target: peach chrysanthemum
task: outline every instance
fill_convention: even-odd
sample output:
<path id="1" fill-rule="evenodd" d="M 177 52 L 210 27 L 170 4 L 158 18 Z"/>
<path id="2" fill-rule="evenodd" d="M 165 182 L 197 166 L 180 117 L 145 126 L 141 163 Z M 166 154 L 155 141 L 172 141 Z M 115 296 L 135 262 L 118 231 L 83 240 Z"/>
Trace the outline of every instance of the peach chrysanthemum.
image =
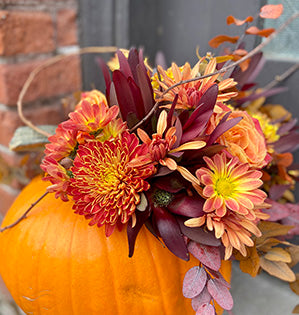
<path id="1" fill-rule="evenodd" d="M 235 157 L 229 160 L 224 153 L 220 154 L 216 154 L 213 158 L 203 157 L 209 168 L 202 167 L 195 172 L 203 189 L 201 192 L 202 197 L 206 199 L 202 210 L 207 214 L 201 217 L 191 219 L 185 222 L 186 225 L 191 227 L 204 225 L 205 221 L 209 230 L 215 230 L 215 236 L 221 239 L 226 248 L 226 257 L 230 256 L 233 247 L 239 250 L 242 254 L 246 255 L 245 245 L 250 246 L 254 246 L 250 239 L 250 231 L 258 236 L 261 235 L 254 222 L 262 216 L 259 209 L 265 206 L 264 201 L 267 196 L 262 190 L 258 189 L 262 184 L 261 178 L 262 172 L 250 169 L 248 164 L 243 164 Z"/>
<path id="2" fill-rule="evenodd" d="M 77 110 L 81 108 L 82 104 L 82 102 L 86 101 L 90 103 L 91 104 L 97 104 L 100 106 L 104 106 L 108 108 L 108 105 L 106 97 L 103 93 L 95 89 L 94 90 L 83 92 L 81 94 L 81 99 L 79 103 L 77 104 L 75 109 Z"/>
<path id="3" fill-rule="evenodd" d="M 190 63 L 185 63 L 183 67 L 179 67 L 173 62 L 170 70 L 165 71 L 162 67 L 158 66 L 158 71 L 161 77 L 161 81 L 155 77 L 153 83 L 155 87 L 158 83 L 162 89 L 162 92 L 159 88 L 154 90 L 157 99 L 172 103 L 176 94 L 178 94 L 178 100 L 176 105 L 176 109 L 194 109 L 198 104 L 201 97 L 215 82 L 219 76 L 218 74 L 199 80 L 179 85 L 163 95 L 163 91 L 169 88 L 169 87 L 182 81 L 192 79 L 200 76 L 200 67 L 202 64 L 202 59 L 191 69 Z M 224 91 L 238 84 L 231 78 L 229 78 L 217 83 L 219 91 L 217 99 L 218 102 L 224 102 L 237 95 L 237 92 L 226 92 Z M 204 74 L 205 75 L 215 72 L 216 68 L 216 58 L 212 58 L 209 62 L 205 69 Z M 166 108 L 170 108 L 171 105 L 165 105 Z M 172 75 L 169 75 L 171 71 Z"/>
<path id="4" fill-rule="evenodd" d="M 111 235 L 116 225 L 127 223 L 130 217 L 134 216 L 135 209 L 140 201 L 140 193 L 150 188 L 149 183 L 145 179 L 152 175 L 155 171 L 155 167 L 147 157 L 148 152 L 147 145 L 138 145 L 138 137 L 125 131 L 117 138 L 112 141 L 106 141 L 102 142 L 94 140 L 89 141 L 84 144 L 79 146 L 76 157 L 74 161 L 74 166 L 70 169 L 72 173 L 71 183 L 68 190 L 69 195 L 73 196 L 75 212 L 85 216 L 87 219 L 91 219 L 89 225 L 105 226 L 105 230 L 106 236 Z"/>

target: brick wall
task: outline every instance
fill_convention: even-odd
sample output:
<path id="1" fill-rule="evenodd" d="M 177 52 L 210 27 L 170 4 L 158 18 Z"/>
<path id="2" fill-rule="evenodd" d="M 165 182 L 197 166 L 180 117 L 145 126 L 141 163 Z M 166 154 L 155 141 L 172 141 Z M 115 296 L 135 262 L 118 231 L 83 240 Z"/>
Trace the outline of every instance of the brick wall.
<path id="1" fill-rule="evenodd" d="M 5 213 L 23 186 L 34 176 L 39 172 L 39 163 L 43 153 L 29 152 L 16 153 L 9 150 L 8 146 L 15 129 L 22 124 L 17 114 L 16 103 L 21 89 L 30 72 L 41 63 L 58 54 L 78 49 L 77 10 L 77 0 L 0 0 L 0 7 L 0 149 L 0 214 Z M 78 56 L 73 56 L 42 70 L 34 80 L 28 90 L 24 99 L 24 114 L 35 124 L 57 124 L 66 118 L 67 112 L 62 99 L 81 89 L 80 61 Z"/>

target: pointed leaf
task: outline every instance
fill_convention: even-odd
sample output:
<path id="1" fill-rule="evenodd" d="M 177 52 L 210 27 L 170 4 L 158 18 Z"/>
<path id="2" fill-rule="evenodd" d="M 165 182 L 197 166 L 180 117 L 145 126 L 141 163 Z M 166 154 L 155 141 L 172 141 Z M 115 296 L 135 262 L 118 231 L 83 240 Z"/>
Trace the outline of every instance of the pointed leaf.
<path id="1" fill-rule="evenodd" d="M 132 229 L 131 220 L 127 225 L 127 233 L 129 249 L 129 257 L 132 257 L 134 252 L 135 242 L 138 234 L 142 227 L 149 217 L 150 213 L 150 209 L 149 205 L 148 205 L 145 211 L 140 211 L 136 210 L 135 212 L 136 218 L 136 224 Z"/>
<path id="2" fill-rule="evenodd" d="M 133 75 L 132 73 L 127 59 L 124 54 L 123 54 L 121 50 L 118 50 L 117 52 L 117 56 L 119 61 L 120 69 L 119 69 L 126 78 L 132 77 L 133 79 Z"/>
<path id="3" fill-rule="evenodd" d="M 246 30 L 246 34 L 252 35 L 256 35 L 264 37 L 269 37 L 275 30 L 274 28 L 260 29 L 255 26 L 251 26 Z"/>
<path id="4" fill-rule="evenodd" d="M 215 246 L 219 246 L 221 245 L 221 241 L 215 237 L 214 233 L 210 231 L 207 231 L 200 227 L 192 227 L 194 228 L 187 227 L 184 223 L 185 219 L 178 219 L 182 233 L 190 239 L 196 242 L 204 245 Z"/>
<path id="5" fill-rule="evenodd" d="M 131 77 L 128 78 L 128 83 L 134 100 L 137 116 L 139 118 L 141 118 L 145 116 L 145 111 L 142 97 L 140 89 Z"/>
<path id="6" fill-rule="evenodd" d="M 97 63 L 100 67 L 102 71 L 104 77 L 106 88 L 106 97 L 108 101 L 110 98 L 110 91 L 111 79 L 109 69 L 107 65 L 103 59 L 99 57 L 97 57 L 96 60 Z M 109 105 L 113 105 L 115 104 L 111 104 Z"/>
<path id="7" fill-rule="evenodd" d="M 239 36 L 234 36 L 234 37 L 226 35 L 218 35 L 211 39 L 208 44 L 213 48 L 217 48 L 220 45 L 225 42 L 229 42 L 234 44 L 238 42 Z"/>
<path id="8" fill-rule="evenodd" d="M 205 303 L 201 304 L 197 310 L 196 315 L 215 315 L 215 310 L 214 306 L 208 303 Z"/>
<path id="9" fill-rule="evenodd" d="M 288 282 L 292 282 L 296 280 L 296 277 L 294 273 L 286 263 L 278 261 L 271 261 L 263 257 L 260 257 L 260 264 L 262 268 L 263 269 L 271 275 Z"/>
<path id="10" fill-rule="evenodd" d="M 139 61 L 138 50 L 135 48 L 131 48 L 129 52 L 128 59 L 128 63 L 132 72 L 133 76 L 135 82 L 138 82 L 137 72 L 136 70 L 138 63 L 139 65 Z"/>
<path id="11" fill-rule="evenodd" d="M 252 22 L 255 19 L 251 16 L 249 16 L 244 20 L 240 20 L 232 16 L 228 16 L 226 21 L 228 25 L 233 24 L 237 25 L 238 26 L 243 25 L 243 24 Z"/>
<path id="12" fill-rule="evenodd" d="M 177 194 L 175 198 L 167 207 L 168 210 L 173 213 L 189 217 L 198 217 L 203 215 L 204 213 L 202 209 L 203 208 L 204 200 L 199 195 L 195 195 L 191 197 L 183 193 L 179 194 Z"/>
<path id="13" fill-rule="evenodd" d="M 260 259 L 255 246 L 253 247 L 247 248 L 248 253 L 247 257 L 242 257 L 240 260 L 240 270 L 245 273 L 247 273 L 253 277 L 256 277 L 257 274 L 260 269 Z"/>
<path id="14" fill-rule="evenodd" d="M 292 226 L 288 226 L 273 222 L 261 221 L 258 226 L 262 233 L 262 236 L 256 239 L 257 246 L 258 244 L 262 244 L 267 238 L 271 237 L 284 235 L 288 233 L 288 231 L 292 229 L 294 227 Z"/>
<path id="15" fill-rule="evenodd" d="M 296 281 L 292 282 L 289 284 L 292 291 L 298 295 L 299 295 L 299 274 L 296 274 Z"/>
<path id="16" fill-rule="evenodd" d="M 192 307 L 194 311 L 198 311 L 197 310 L 200 306 L 200 305 L 205 303 L 209 304 L 211 300 L 211 296 L 207 289 L 207 287 L 205 286 L 201 293 L 193 298 L 192 299 Z"/>
<path id="17" fill-rule="evenodd" d="M 190 269 L 189 269 L 185 275 L 183 283 L 183 295 L 187 298 L 193 298 L 201 293 L 204 288 L 206 284 L 207 278 L 207 274 L 204 268 L 200 268 L 199 266 L 196 266 Z"/>
<path id="18" fill-rule="evenodd" d="M 221 260 L 219 247 L 205 245 L 197 243 L 193 241 L 190 241 L 188 245 L 188 249 L 191 254 L 200 261 L 200 262 L 213 270 L 218 271 L 220 268 L 221 264 Z"/>
<path id="19" fill-rule="evenodd" d="M 172 120 L 175 109 L 175 107 L 177 103 L 178 98 L 178 94 L 176 94 L 174 98 L 170 109 L 167 115 L 167 126 L 166 130 L 168 130 L 172 125 Z"/>
<path id="20" fill-rule="evenodd" d="M 283 11 L 283 5 L 281 4 L 273 5 L 275 4 L 267 4 L 269 5 L 264 5 L 260 10 L 260 14 L 258 15 L 262 18 L 265 18 L 276 19 L 281 16 L 281 15 Z"/>
<path id="21" fill-rule="evenodd" d="M 160 207 L 153 207 L 153 212 L 156 225 L 159 232 L 165 244 L 170 251 L 180 258 L 187 261 L 189 260 L 189 254 L 184 240 L 183 235 L 177 222 L 173 215 L 168 212 Z"/>
<path id="22" fill-rule="evenodd" d="M 289 253 L 285 250 L 284 249 L 279 247 L 275 247 L 268 251 L 264 256 L 264 258 L 273 261 L 279 261 L 289 263 L 291 262 L 291 257 Z"/>
<path id="23" fill-rule="evenodd" d="M 207 284 L 207 287 L 209 292 L 214 299 L 223 309 L 227 310 L 231 310 L 233 307 L 233 300 L 231 295 L 229 291 L 226 286 L 223 285 L 219 280 L 215 279 L 210 279 Z"/>

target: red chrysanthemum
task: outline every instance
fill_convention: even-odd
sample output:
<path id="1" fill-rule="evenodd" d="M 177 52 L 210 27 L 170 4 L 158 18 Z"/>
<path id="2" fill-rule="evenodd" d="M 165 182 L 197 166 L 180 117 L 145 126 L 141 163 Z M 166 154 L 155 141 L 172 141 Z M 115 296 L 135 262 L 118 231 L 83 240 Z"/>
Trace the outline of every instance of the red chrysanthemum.
<path id="1" fill-rule="evenodd" d="M 85 216 L 87 219 L 91 219 L 89 225 L 105 226 L 105 230 L 106 236 L 110 236 L 115 228 L 116 224 L 126 224 L 135 211 L 136 206 L 140 201 L 140 193 L 149 189 L 150 185 L 145 179 L 152 175 L 155 171 L 155 168 L 148 158 L 148 147 L 144 144 L 139 146 L 137 135 L 124 132 L 117 138 L 112 141 L 106 141 L 102 142 L 93 140 L 79 146 L 76 157 L 74 161 L 74 165 L 71 169 L 72 173 L 71 183 L 67 192 L 73 197 L 75 212 Z"/>

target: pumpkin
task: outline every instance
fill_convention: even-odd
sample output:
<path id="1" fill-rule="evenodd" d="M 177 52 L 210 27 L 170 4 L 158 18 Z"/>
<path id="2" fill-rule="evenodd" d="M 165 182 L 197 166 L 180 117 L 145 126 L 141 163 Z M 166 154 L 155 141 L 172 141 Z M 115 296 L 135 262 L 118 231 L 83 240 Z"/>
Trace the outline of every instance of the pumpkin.
<path id="1" fill-rule="evenodd" d="M 184 275 L 188 269 L 199 264 L 193 257 L 187 262 L 179 259 L 175 256 L 144 228 L 138 236 L 133 257 L 129 259 L 126 232 L 115 231 L 111 237 L 105 238 L 104 229 L 93 226 L 89 226 L 87 221 L 81 216 L 73 213 L 71 202 L 63 202 L 57 199 L 51 194 L 49 194 L 32 209 L 28 217 L 12 228 L 4 231 L 0 236 L 0 272 L 16 303 L 28 314 L 53 314 L 58 315 L 79 314 L 103 314 L 107 315 L 148 314 L 196 314 L 191 306 L 191 300 L 184 298 L 181 292 Z M 48 184 L 37 177 L 23 190 L 5 217 L 2 226 L 10 224 L 22 215 L 34 201 L 42 195 Z M 222 273 L 228 281 L 230 276 L 230 263 L 225 262 L 222 266 Z"/>

